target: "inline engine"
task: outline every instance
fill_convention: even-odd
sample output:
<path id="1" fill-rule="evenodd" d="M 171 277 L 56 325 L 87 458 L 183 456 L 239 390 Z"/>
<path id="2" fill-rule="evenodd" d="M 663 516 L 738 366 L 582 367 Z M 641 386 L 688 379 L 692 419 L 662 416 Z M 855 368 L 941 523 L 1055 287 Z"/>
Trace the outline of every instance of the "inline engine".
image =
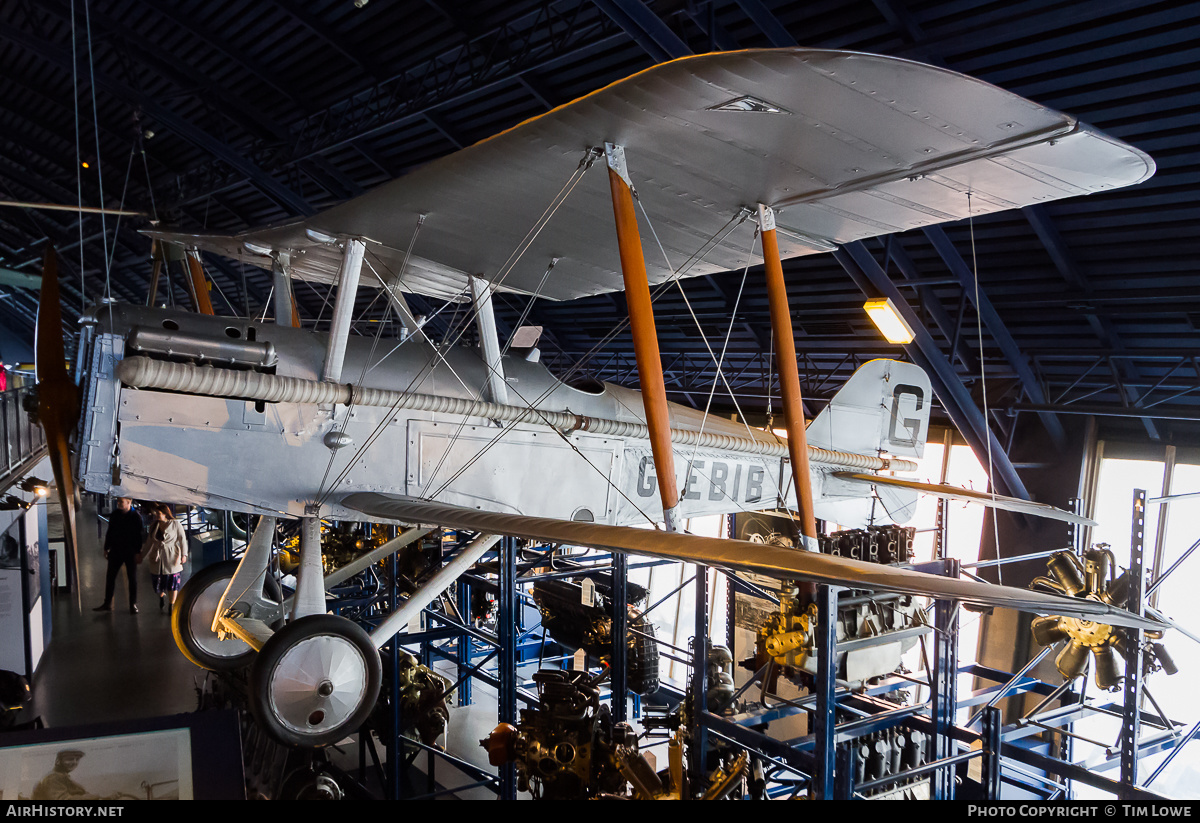
<path id="1" fill-rule="evenodd" d="M 892 672 L 899 666 L 902 654 L 916 643 L 918 636 L 930 630 L 919 598 L 904 594 L 879 594 L 843 589 L 838 600 L 836 635 L 838 646 L 838 677 L 855 684 Z M 800 600 L 796 584 L 784 583 L 779 592 L 780 607 L 758 628 L 755 669 L 771 660 L 793 679 L 816 674 L 816 605 Z M 820 537 L 819 544 L 822 553 L 870 562 L 895 565 L 910 562 L 915 528 L 895 526 L 873 526 L 864 530 L 848 530 Z"/>

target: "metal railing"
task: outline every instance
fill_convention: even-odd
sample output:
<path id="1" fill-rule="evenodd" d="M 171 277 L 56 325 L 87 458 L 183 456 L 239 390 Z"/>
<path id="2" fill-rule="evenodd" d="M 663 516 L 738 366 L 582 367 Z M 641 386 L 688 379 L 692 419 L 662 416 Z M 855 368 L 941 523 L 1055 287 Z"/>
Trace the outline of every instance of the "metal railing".
<path id="1" fill-rule="evenodd" d="M 28 386 L 0 392 L 0 449 L 0 490 L 9 485 L 32 459 L 41 455 L 46 445 L 44 432 L 25 409 L 26 398 L 32 398 L 33 387 Z"/>

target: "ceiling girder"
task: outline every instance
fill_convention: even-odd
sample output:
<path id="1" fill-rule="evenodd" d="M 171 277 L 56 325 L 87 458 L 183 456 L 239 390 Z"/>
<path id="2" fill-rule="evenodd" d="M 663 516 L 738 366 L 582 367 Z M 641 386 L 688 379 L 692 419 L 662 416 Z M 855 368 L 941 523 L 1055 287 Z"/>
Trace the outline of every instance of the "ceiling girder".
<path id="1" fill-rule="evenodd" d="M 1005 450 L 992 432 L 988 422 L 973 400 L 970 393 L 914 310 L 860 241 L 845 245 L 833 253 L 834 257 L 864 294 L 869 298 L 886 297 L 890 299 L 914 331 L 914 340 L 904 348 L 914 362 L 927 372 L 944 409 L 971 446 L 980 462 L 986 466 L 990 457 L 993 469 L 993 483 L 999 493 L 1027 500 L 1032 499 Z"/>
<path id="2" fill-rule="evenodd" d="M 1040 380 L 984 291 L 975 274 L 963 259 L 941 227 L 926 227 L 923 232 L 946 265 L 959 280 L 966 298 L 974 305 L 984 325 L 1010 365 L 1016 372 L 1027 395 L 1035 405 L 1047 402 Z M 1052 411 L 1039 411 L 1038 415 L 1057 448 L 1062 449 L 1066 443 L 1066 436 L 1062 425 Z"/>

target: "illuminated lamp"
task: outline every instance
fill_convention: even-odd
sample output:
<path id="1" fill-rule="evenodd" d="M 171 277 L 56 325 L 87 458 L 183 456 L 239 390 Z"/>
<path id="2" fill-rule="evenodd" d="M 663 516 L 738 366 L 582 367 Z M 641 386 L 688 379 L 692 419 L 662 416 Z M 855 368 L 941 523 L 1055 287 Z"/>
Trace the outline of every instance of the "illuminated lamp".
<path id="1" fill-rule="evenodd" d="M 913 330 L 906 322 L 889 299 L 885 299 L 869 300 L 864 304 L 864 308 L 873 322 L 889 343 L 898 344 L 910 344 L 914 338 Z"/>

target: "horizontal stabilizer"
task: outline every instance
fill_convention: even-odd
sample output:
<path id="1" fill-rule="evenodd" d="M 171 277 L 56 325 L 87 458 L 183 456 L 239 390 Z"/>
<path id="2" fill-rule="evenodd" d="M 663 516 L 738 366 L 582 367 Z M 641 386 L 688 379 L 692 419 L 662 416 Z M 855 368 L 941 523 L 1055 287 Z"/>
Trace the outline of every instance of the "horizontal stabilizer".
<path id="1" fill-rule="evenodd" d="M 900 568 L 759 543 L 608 525 L 489 512 L 426 502 L 412 498 L 361 491 L 342 498 L 342 505 L 372 518 L 461 529 L 654 557 L 673 561 L 698 563 L 727 571 L 748 572 L 780 579 L 804 580 L 863 590 L 912 594 L 1045 614 L 1075 616 L 1107 624 L 1155 630 L 1165 628 L 1161 622 L 1141 617 L 1100 602 L 938 576 Z"/>
<path id="2" fill-rule="evenodd" d="M 1085 517 L 1045 504 L 948 485 L 924 483 L 895 477 L 849 472 L 833 472 L 834 476 L 842 480 L 870 485 L 882 485 L 909 489 L 944 498 L 979 503 L 985 506 L 1070 523 L 1095 527 L 1098 523 Z"/>

